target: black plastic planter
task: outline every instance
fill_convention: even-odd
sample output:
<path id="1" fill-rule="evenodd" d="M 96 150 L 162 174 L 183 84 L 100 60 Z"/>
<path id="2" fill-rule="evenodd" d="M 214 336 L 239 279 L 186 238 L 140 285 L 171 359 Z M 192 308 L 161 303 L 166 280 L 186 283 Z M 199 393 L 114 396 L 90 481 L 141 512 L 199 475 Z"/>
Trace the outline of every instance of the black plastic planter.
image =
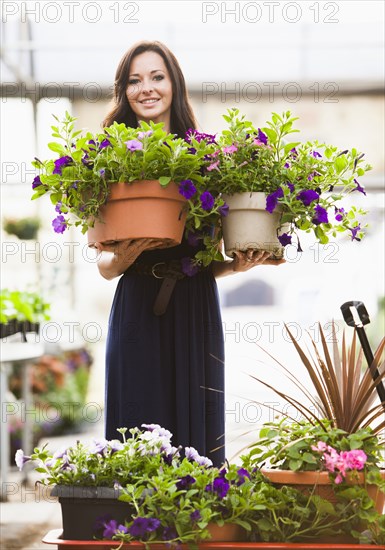
<path id="1" fill-rule="evenodd" d="M 12 319 L 5 323 L 0 323 L 0 338 L 5 338 L 10 336 L 14 334 L 21 333 L 24 335 L 29 332 L 39 333 L 40 323 L 33 323 L 29 321 L 20 321 L 16 319 Z"/>
<path id="2" fill-rule="evenodd" d="M 131 516 L 132 510 L 129 504 L 117 500 L 120 494 L 120 490 L 107 487 L 89 487 L 56 485 L 51 492 L 51 495 L 59 497 L 59 501 L 61 505 L 62 513 L 63 533 L 62 538 L 65 540 L 91 540 L 95 537 L 102 538 L 103 529 L 102 522 L 112 519 L 117 520 L 118 524 L 122 523 Z"/>

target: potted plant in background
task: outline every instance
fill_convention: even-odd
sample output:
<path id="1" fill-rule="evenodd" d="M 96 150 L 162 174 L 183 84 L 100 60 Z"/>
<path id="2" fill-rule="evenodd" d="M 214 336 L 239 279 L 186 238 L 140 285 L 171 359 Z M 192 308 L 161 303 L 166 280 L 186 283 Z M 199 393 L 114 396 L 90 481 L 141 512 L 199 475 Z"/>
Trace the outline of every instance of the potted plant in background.
<path id="1" fill-rule="evenodd" d="M 374 361 L 362 375 L 362 348 L 358 353 L 355 332 L 349 350 L 344 336 L 340 355 L 335 327 L 333 323 L 333 353 L 329 352 L 324 332 L 320 326 L 321 349 L 311 340 L 314 354 L 308 354 L 303 350 L 287 327 L 288 334 L 311 380 L 315 395 L 281 363 L 275 360 L 283 374 L 299 389 L 304 399 L 291 397 L 286 391 L 278 389 L 257 377 L 251 377 L 273 391 L 301 414 L 302 419 L 298 421 L 285 414 L 279 421 L 267 423 L 260 432 L 258 440 L 251 446 L 252 464 L 263 467 L 262 472 L 273 482 L 279 486 L 292 484 L 306 493 L 318 494 L 334 503 L 340 499 L 357 503 L 357 522 L 352 528 L 354 537 L 365 539 L 365 528 L 373 531 L 366 536 L 379 537 L 384 543 L 385 535 L 385 523 L 383 512 L 385 499 L 384 440 L 385 421 L 384 416 L 385 403 L 377 401 L 377 387 L 385 377 L 384 361 L 381 360 L 385 345 L 385 337 L 381 342 L 374 355 Z M 377 378 L 373 380 L 374 371 L 378 372 Z"/>
<path id="2" fill-rule="evenodd" d="M 192 152 L 189 142 L 163 131 L 163 124 L 141 122 L 139 128 L 132 128 L 116 123 L 104 129 L 104 133 L 93 134 L 89 132 L 84 136 L 75 127 L 75 119 L 67 113 L 59 126 L 52 126 L 55 142 L 49 143 L 49 148 L 60 155 L 57 159 L 43 162 L 36 158 L 33 164 L 41 172 L 33 181 L 33 200 L 48 193 L 57 213 L 52 225 L 56 232 L 63 233 L 69 225 L 81 226 L 82 232 L 88 231 L 88 239 L 90 246 L 97 241 L 105 242 L 131 238 L 158 238 L 160 247 L 174 246 L 181 242 L 183 231 L 203 229 L 219 218 L 218 210 L 223 204 L 223 199 L 211 195 L 206 188 L 204 178 L 200 175 L 201 160 L 206 151 L 204 142 Z"/>
<path id="3" fill-rule="evenodd" d="M 282 257 L 284 247 L 292 242 L 292 236 L 297 235 L 299 249 L 298 231 L 313 232 L 319 243 L 327 243 L 330 235 L 334 237 L 339 233 L 347 232 L 353 240 L 360 240 L 363 235 L 362 227 L 355 215 L 365 213 L 354 206 L 349 209 L 340 201 L 352 192 L 366 193 L 356 178 L 364 175 L 371 167 L 363 164 L 363 155 L 355 149 L 341 151 L 336 147 L 315 141 L 302 142 L 290 140 L 292 133 L 298 132 L 293 126 L 297 119 L 288 111 L 280 115 L 274 112 L 266 127 L 257 128 L 240 115 L 238 109 L 231 109 L 223 117 L 229 125 L 216 139 L 211 151 L 206 157 L 205 175 L 209 186 L 221 192 L 226 203 L 229 207 L 229 213 L 222 221 L 226 254 L 230 256 L 237 249 L 255 248 L 270 251 L 276 259 Z"/>
<path id="4" fill-rule="evenodd" d="M 24 218 L 16 219 L 12 218 L 8 218 L 4 219 L 3 226 L 5 232 L 10 235 L 14 235 L 22 240 L 32 240 L 37 238 L 37 234 L 40 227 L 40 219 L 36 217 L 28 217 Z"/>
<path id="5" fill-rule="evenodd" d="M 3 288 L 0 292 L 0 337 L 4 338 L 20 332 L 24 335 L 24 340 L 27 332 L 38 332 L 40 323 L 50 318 L 48 312 L 50 306 L 38 293 L 29 291 L 11 291 Z"/>

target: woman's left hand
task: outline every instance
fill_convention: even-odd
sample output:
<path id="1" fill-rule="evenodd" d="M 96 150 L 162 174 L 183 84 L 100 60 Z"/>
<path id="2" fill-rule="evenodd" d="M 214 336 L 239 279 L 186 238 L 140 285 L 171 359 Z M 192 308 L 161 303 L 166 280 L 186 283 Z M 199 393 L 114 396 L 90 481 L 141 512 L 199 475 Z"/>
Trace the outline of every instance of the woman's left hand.
<path id="1" fill-rule="evenodd" d="M 247 271 L 252 268 L 258 265 L 279 265 L 285 263 L 285 259 L 277 260 L 270 258 L 271 254 L 270 252 L 261 251 L 257 251 L 252 249 L 248 249 L 247 251 L 234 251 L 234 259 L 231 265 L 234 271 Z"/>

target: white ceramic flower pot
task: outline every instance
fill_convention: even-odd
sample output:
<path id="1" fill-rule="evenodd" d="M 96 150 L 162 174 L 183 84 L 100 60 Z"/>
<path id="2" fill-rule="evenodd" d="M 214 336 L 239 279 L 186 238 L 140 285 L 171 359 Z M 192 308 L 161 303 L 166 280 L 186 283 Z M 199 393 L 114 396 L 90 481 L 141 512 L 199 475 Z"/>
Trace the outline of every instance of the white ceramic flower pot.
<path id="1" fill-rule="evenodd" d="M 278 259 L 283 258 L 284 248 L 280 243 L 277 237 L 277 230 L 280 224 L 281 215 L 278 206 L 272 214 L 266 210 L 266 194 L 261 192 L 231 194 L 222 196 L 229 207 L 229 212 L 227 216 L 222 219 L 223 234 L 226 254 L 230 257 L 233 256 L 234 251 L 246 251 L 247 249 L 264 250 L 272 253 L 274 259 Z M 280 229 L 280 234 L 285 232 L 285 226 Z"/>

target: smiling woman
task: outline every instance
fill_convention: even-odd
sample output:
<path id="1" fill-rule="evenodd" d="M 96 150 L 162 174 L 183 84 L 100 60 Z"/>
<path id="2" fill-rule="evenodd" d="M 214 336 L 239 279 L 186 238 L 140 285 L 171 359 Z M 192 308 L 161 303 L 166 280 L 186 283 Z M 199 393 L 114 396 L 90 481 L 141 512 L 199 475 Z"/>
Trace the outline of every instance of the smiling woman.
<path id="1" fill-rule="evenodd" d="M 268 253 L 240 252 L 229 262 L 215 262 L 207 268 L 193 265 L 191 260 L 202 247 L 205 234 L 201 231 L 188 234 L 179 246 L 159 250 L 157 239 L 139 239 L 115 242 L 111 245 L 94 243 L 100 254 L 97 266 L 102 276 L 108 280 L 121 275 L 111 309 L 106 358 L 106 438 L 116 438 L 116 430 L 123 426 L 131 428 L 146 423 L 159 423 L 172 432 L 176 441 L 187 447 L 193 447 L 219 465 L 224 462 L 224 344 L 221 318 L 215 277 L 237 271 L 246 271 L 259 264 L 272 262 Z M 166 131 L 184 137 L 187 131 L 195 131 L 197 125 L 188 99 L 184 77 L 175 56 L 160 42 L 141 42 L 130 49 L 123 58 L 117 70 L 115 85 L 115 105 L 104 121 L 106 127 L 116 121 L 136 128 L 140 122 L 163 123 Z M 212 197 L 206 190 L 200 196 L 202 201 Z M 137 149 L 138 142 L 134 141 L 130 145 Z"/>

